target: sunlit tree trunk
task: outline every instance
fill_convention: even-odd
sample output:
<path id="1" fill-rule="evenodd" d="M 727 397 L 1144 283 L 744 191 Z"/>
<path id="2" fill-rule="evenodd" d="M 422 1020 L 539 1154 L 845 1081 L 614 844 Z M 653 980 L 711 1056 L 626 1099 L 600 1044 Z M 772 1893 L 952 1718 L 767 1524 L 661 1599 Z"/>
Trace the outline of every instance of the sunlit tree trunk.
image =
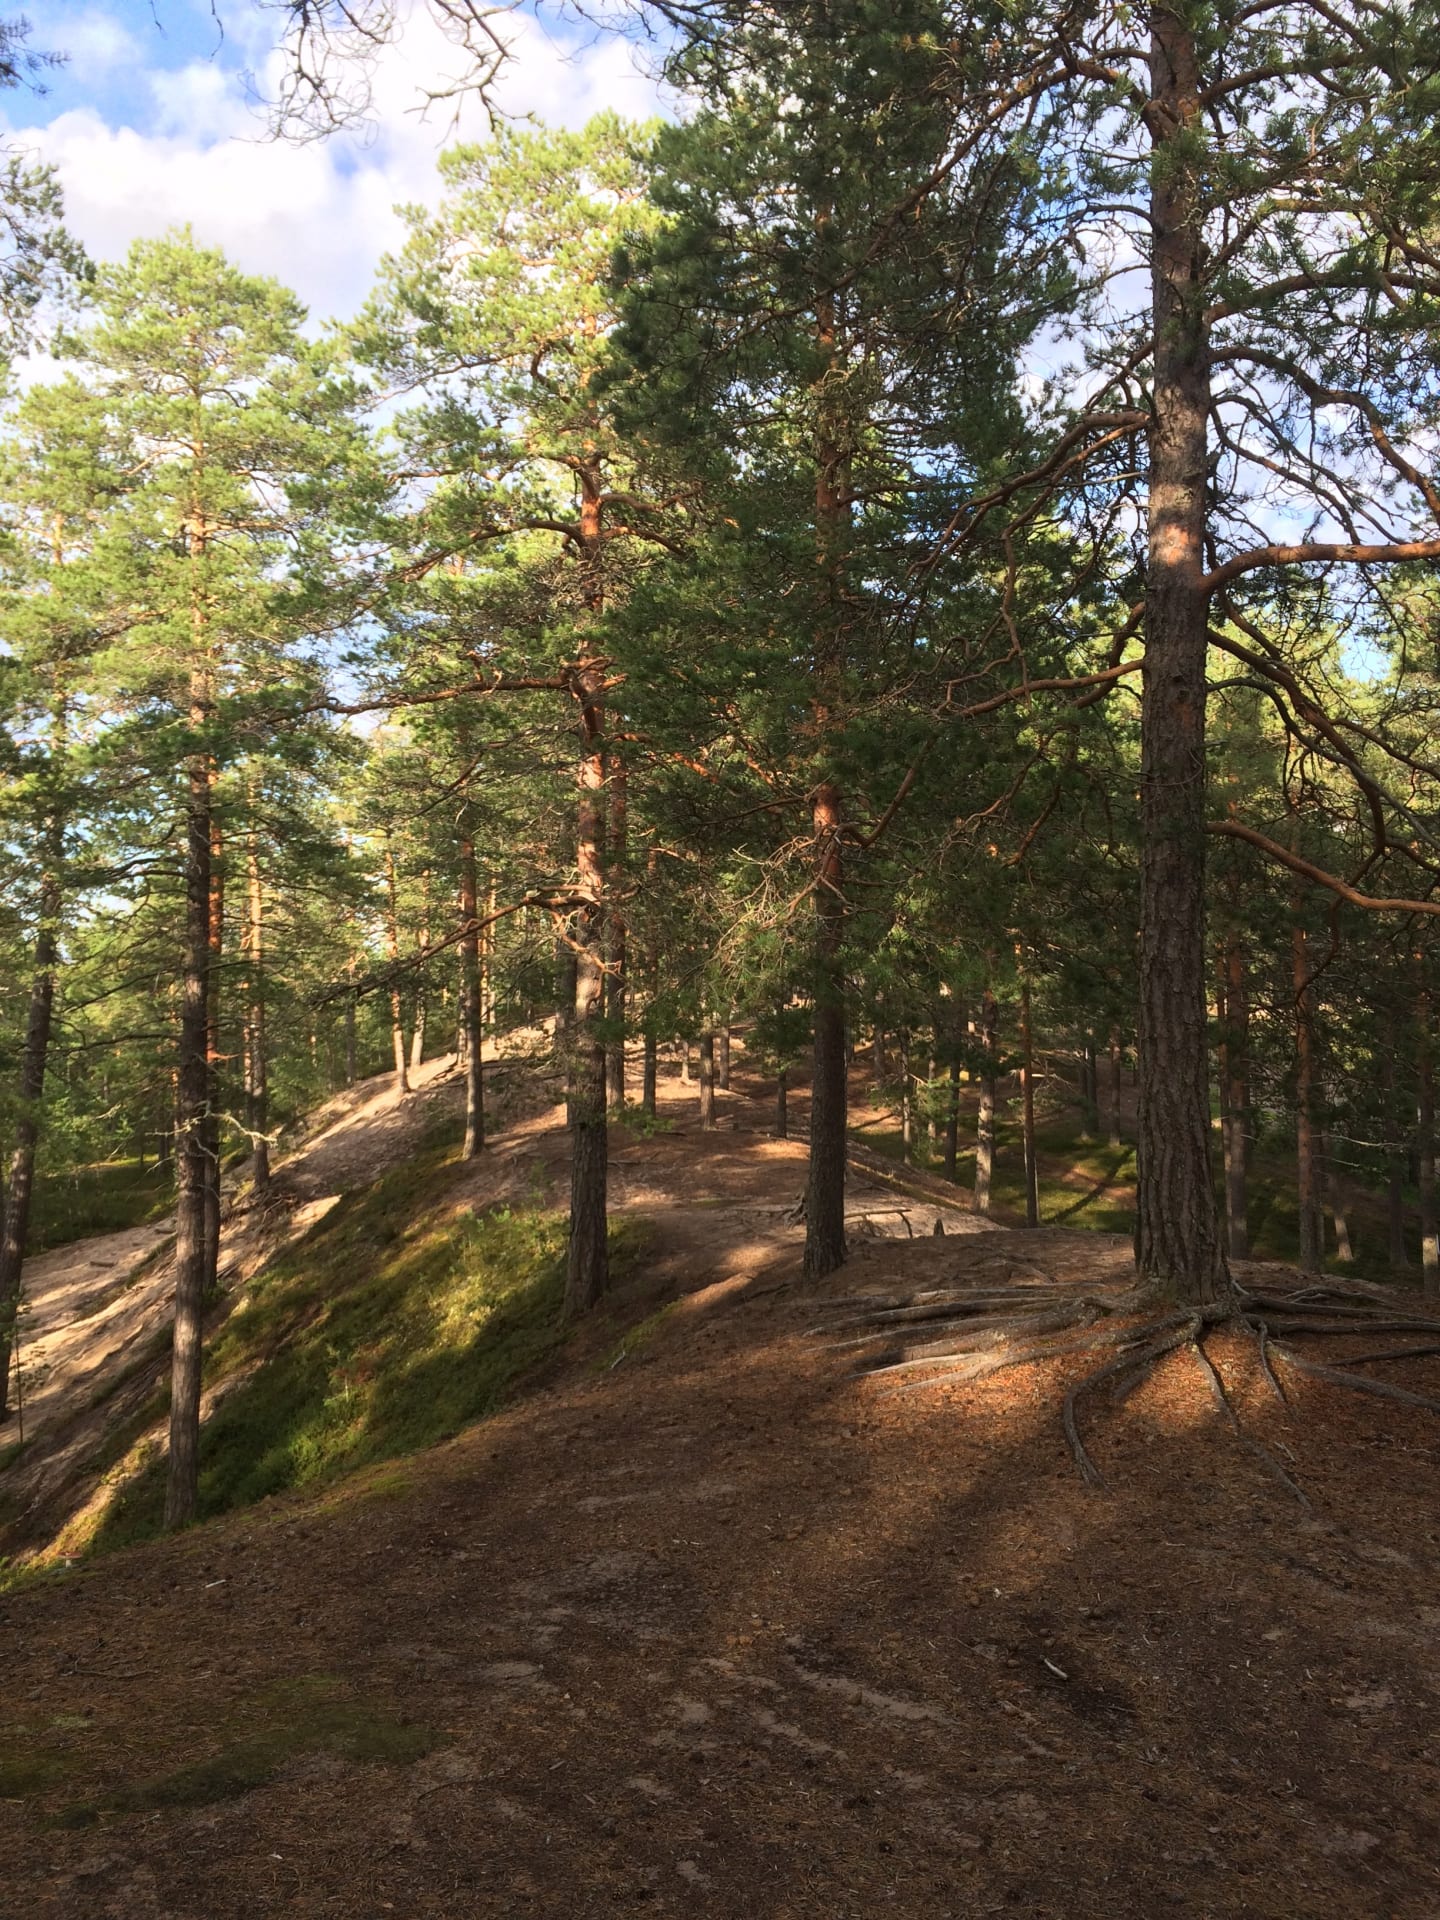
<path id="1" fill-rule="evenodd" d="M 1211 1174 L 1205 937 L 1205 739 L 1208 597 L 1204 585 L 1210 359 L 1204 273 L 1206 247 L 1196 174 L 1186 155 L 1202 110 L 1194 34 L 1186 14 L 1159 6 L 1150 12 L 1151 102 L 1146 114 L 1153 147 L 1150 196 L 1153 345 L 1141 744 L 1141 949 L 1138 1006 L 1139 1103 L 1135 1255 L 1139 1277 L 1161 1296 L 1198 1307 L 1229 1305 L 1233 1297 L 1220 1239 Z"/>
<path id="2" fill-rule="evenodd" d="M 245 1050 L 247 1126 L 252 1139 L 252 1180 L 256 1193 L 264 1192 L 270 1181 L 268 1129 L 268 1075 L 265 984 L 264 897 L 256 832 L 252 825 L 247 837 L 247 909 L 243 941 L 246 976 L 247 1028 Z"/>
<path id="3" fill-rule="evenodd" d="M 461 1019 L 464 1035 L 465 1113 L 461 1160 L 471 1160 L 485 1147 L 482 997 L 478 887 L 472 809 L 467 790 L 463 806 L 460 840 L 460 894 L 462 974 Z"/>
<path id="4" fill-rule="evenodd" d="M 977 1126 L 974 1209 L 977 1214 L 988 1215 L 990 1210 L 994 1162 L 997 1073 L 996 1066 L 998 1007 L 993 993 L 987 984 L 982 1000 L 980 1032 L 985 1057 L 980 1077 Z"/>
<path id="5" fill-rule="evenodd" d="M 612 1109 L 622 1109 L 625 1102 L 625 1045 L 628 999 L 627 960 L 627 925 L 619 903 L 628 848 L 628 794 L 627 771 L 621 754 L 610 754 L 608 878 L 610 893 L 607 915 L 608 969 L 606 987 L 606 1017 L 610 1032 L 607 1051 L 607 1105 Z"/>
<path id="6" fill-rule="evenodd" d="M 423 959 L 421 959 L 416 976 L 417 981 L 409 1063 L 411 1074 L 417 1073 L 424 1060 L 427 1010 L 427 994 Z M 422 920 L 416 936 L 417 959 L 428 950 L 431 935 L 430 920 L 430 901 L 431 879 L 430 869 L 426 868 L 422 876 Z"/>
<path id="7" fill-rule="evenodd" d="M 193 751 L 189 762 L 184 867 L 185 918 L 178 1079 L 176 1252 L 169 1450 L 164 1524 L 171 1529 L 192 1521 L 197 1504 L 203 1321 L 207 1274 L 206 1215 L 208 1164 L 205 1131 L 210 1101 L 209 1024 L 209 975 L 211 963 L 211 770 L 208 754 Z M 207 677 L 197 673 L 192 693 L 191 724 L 199 732 L 209 721 L 210 695 Z"/>
<path id="8" fill-rule="evenodd" d="M 206 1165 L 205 1210 L 205 1286 L 207 1294 L 217 1286 L 222 1194 L 222 1179 L 219 1095 L 222 1058 L 220 1029 L 221 1013 L 221 971 L 224 937 L 224 864 L 222 830 L 214 812 L 214 791 L 218 772 L 212 761 L 209 772 L 212 793 L 210 820 L 211 845 L 208 926 L 209 963 L 207 987 L 207 1026 L 208 1098 L 203 1130 Z"/>
<path id="9" fill-rule="evenodd" d="M 62 885 L 63 827 L 57 815 L 48 836 L 40 888 L 40 912 L 33 959 L 30 998 L 19 1080 L 19 1097 L 0 1234 L 0 1421 L 7 1417 L 12 1355 L 26 1248 L 45 1078 L 52 1022 L 58 957 Z"/>
<path id="10" fill-rule="evenodd" d="M 384 860 L 387 892 L 386 939 L 387 954 L 392 970 L 392 981 L 390 993 L 392 1048 L 397 1091 L 402 1095 L 411 1091 L 407 1067 L 402 1000 L 398 976 L 393 970 L 398 967 L 399 953 L 398 891 L 393 848 L 387 831 Z"/>
<path id="11" fill-rule="evenodd" d="M 604 1036 L 605 840 L 604 664 L 597 658 L 586 657 L 574 668 L 573 685 L 582 735 L 576 818 L 577 890 L 581 903 L 574 917 L 575 989 L 569 1044 L 570 1064 L 571 1205 L 565 1307 L 571 1316 L 591 1308 L 608 1286 L 606 1064 Z M 596 474 L 588 470 L 579 476 L 582 494 L 580 532 L 587 617 L 598 617 L 603 605 L 601 573 L 602 492 Z"/>

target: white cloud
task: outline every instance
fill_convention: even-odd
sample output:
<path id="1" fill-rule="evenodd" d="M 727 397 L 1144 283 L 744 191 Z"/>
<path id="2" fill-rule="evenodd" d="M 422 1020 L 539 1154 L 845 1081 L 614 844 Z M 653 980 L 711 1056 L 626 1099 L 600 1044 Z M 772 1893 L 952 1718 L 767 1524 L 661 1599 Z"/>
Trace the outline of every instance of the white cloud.
<path id="1" fill-rule="evenodd" d="M 73 14 L 48 15 L 44 36 L 32 34 L 31 44 L 63 49 L 68 77 L 82 83 L 101 83 L 117 69 L 139 64 L 143 57 L 141 45 L 125 24 L 113 15 L 94 8 L 87 8 Z"/>
<path id="2" fill-rule="evenodd" d="M 115 17 L 93 10 L 65 24 L 73 79 L 95 81 L 95 103 L 64 110 L 46 126 L 26 128 L 17 119 L 12 131 L 56 165 L 65 189 L 69 224 L 97 259 L 116 258 L 135 240 L 188 222 L 202 241 L 219 245 L 245 269 L 270 274 L 296 289 L 317 318 L 348 315 L 364 298 L 380 255 L 402 238 L 394 204 L 433 199 L 438 148 L 452 133 L 451 114 L 443 104 L 422 118 L 423 88 L 456 71 L 460 56 L 422 9 L 414 13 L 400 42 L 385 52 L 372 77 L 375 124 L 366 140 L 350 134 L 300 147 L 267 140 L 238 71 L 207 61 L 136 71 L 147 52 Z M 603 107 L 641 118 L 657 110 L 657 91 L 636 69 L 627 46 L 612 37 L 563 40 L 523 13 L 502 23 L 513 50 L 496 98 L 506 113 L 576 126 Z M 103 75 L 125 65 L 147 109 L 107 116 Z M 460 136 L 483 137 L 487 122 L 477 102 L 461 111 Z M 273 85 L 278 55 L 261 72 Z"/>

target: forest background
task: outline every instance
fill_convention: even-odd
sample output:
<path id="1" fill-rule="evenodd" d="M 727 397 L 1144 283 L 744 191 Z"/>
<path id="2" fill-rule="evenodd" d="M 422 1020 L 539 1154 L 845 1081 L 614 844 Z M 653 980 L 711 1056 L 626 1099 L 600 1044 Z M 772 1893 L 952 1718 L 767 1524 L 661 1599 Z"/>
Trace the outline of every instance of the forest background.
<path id="1" fill-rule="evenodd" d="M 1354 1257 L 1336 1197 L 1350 1182 L 1388 1194 L 1385 1263 L 1438 1289 L 1430 1026 L 1435 818 L 1435 81 L 1427 8 L 1222 7 L 1154 14 L 1138 47 L 1126 12 L 857 4 L 759 12 L 673 5 L 651 19 L 676 117 L 637 123 L 604 111 L 570 132 L 506 121 L 449 149 L 362 301 L 335 327 L 183 227 L 93 262 L 69 238 L 55 176 L 23 157 L 10 166 L 6 315 L 17 369 L 5 446 L 3 1123 L 9 1144 L 0 1286 L 8 1342 L 41 1179 L 179 1200 L 169 1519 L 194 1512 L 203 1332 L 229 1164 L 254 1198 L 282 1128 L 355 1076 L 453 1044 L 467 1065 L 466 1153 L 483 1151 L 483 1039 L 551 1019 L 573 1136 L 567 1310 L 584 1312 L 607 1288 L 606 1116 L 652 1113 L 659 1049 L 699 1043 L 702 1097 L 732 1024 L 777 1084 L 808 1080 L 807 1269 L 841 1262 L 849 1062 L 862 1042 L 900 1113 L 901 1145 L 990 1196 L 999 1105 L 1016 1100 L 1028 1218 L 1039 1218 L 1033 1095 L 1043 1057 L 1068 1061 L 1087 1130 L 1123 1149 L 1120 1088 L 1137 1062 L 1137 1268 L 1150 1297 L 1216 1315 L 1235 1306 L 1226 1262 L 1248 1250 L 1250 1169 L 1268 1151 L 1291 1167 L 1299 1264 L 1323 1261 L 1327 1181 L 1340 1262 Z M 289 99 L 301 119 L 375 112 L 324 87 Z M 4 41 L 19 86 L 47 79 L 15 27 Z"/>

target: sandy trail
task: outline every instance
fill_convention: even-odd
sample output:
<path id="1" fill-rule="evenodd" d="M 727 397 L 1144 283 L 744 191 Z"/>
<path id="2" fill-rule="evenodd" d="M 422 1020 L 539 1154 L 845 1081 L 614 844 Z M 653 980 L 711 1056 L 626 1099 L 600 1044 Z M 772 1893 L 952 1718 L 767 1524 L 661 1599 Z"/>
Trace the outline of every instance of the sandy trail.
<path id="1" fill-rule="evenodd" d="M 14 1545 L 55 1534 L 61 1522 L 104 1500 L 122 1452 L 113 1437 L 130 1429 L 166 1374 L 173 1277 L 173 1215 L 143 1227 L 72 1243 L 27 1263 L 21 1332 L 25 1450 L 0 1477 L 0 1524 Z M 707 1135 L 698 1124 L 698 1091 L 665 1062 L 659 1085 L 660 1132 L 648 1139 L 621 1125 L 613 1129 L 610 1197 L 613 1216 L 641 1215 L 653 1224 L 653 1280 L 676 1290 L 749 1281 L 798 1251 L 804 1239 L 804 1094 L 798 1096 L 798 1138 L 773 1139 L 768 1107 L 745 1074 L 742 1054 L 734 1090 L 717 1093 L 718 1129 Z M 412 1073 L 412 1092 L 402 1097 L 386 1073 L 335 1096 L 312 1115 L 292 1149 L 275 1160 L 271 1191 L 263 1208 L 250 1205 L 239 1168 L 222 1227 L 219 1274 L 222 1292 L 236 1294 L 278 1251 L 310 1229 L 340 1194 L 369 1185 L 406 1159 L 459 1111 L 463 1092 L 453 1056 L 440 1056 Z M 476 1204 L 567 1204 L 569 1146 L 563 1106 L 553 1105 L 545 1027 L 519 1029 L 486 1049 L 488 1099 L 500 1124 L 462 1191 Z M 935 1177 L 893 1167 L 869 1149 L 855 1148 L 847 1196 L 847 1233 L 852 1243 L 933 1236 L 938 1222 L 948 1237 L 989 1230 Z M 639 1051 L 631 1064 L 631 1085 L 639 1084 Z"/>

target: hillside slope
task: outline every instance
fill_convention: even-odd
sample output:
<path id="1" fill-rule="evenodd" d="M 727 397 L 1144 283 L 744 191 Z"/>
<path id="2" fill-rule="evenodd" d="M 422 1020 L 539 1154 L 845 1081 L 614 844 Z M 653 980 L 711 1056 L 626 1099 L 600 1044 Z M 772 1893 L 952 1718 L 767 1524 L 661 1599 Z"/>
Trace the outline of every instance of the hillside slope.
<path id="1" fill-rule="evenodd" d="M 1082 1489 L 1058 1431 L 1062 1367 L 897 1393 L 814 1332 L 826 1298 L 1037 1272 L 1103 1286 L 1124 1272 L 1124 1244 L 1095 1234 L 996 1232 L 869 1238 L 824 1289 L 800 1285 L 794 1206 L 804 1148 L 770 1140 L 738 1094 L 718 1135 L 693 1129 L 615 1143 L 620 1205 L 648 1210 L 650 1240 L 611 1308 L 584 1328 L 533 1392 L 443 1446 L 129 1550 L 0 1599 L 9 1683 L 1 1785 L 10 1907 L 33 1916 L 487 1916 L 736 1915 L 812 1920 L 1018 1912 L 1083 1920 L 1133 1914 L 1431 1916 L 1436 1911 L 1437 1425 L 1419 1410 L 1361 1403 L 1297 1381 L 1284 1414 L 1234 1355 L 1220 1355 L 1248 1429 L 1288 1453 L 1314 1504 L 1300 1509 L 1223 1426 L 1197 1370 L 1177 1359 L 1121 1407 L 1096 1409 L 1093 1444 L 1110 1490 Z M 532 1193 L 564 1171 L 558 1114 L 517 1126 L 496 1149 Z"/>

